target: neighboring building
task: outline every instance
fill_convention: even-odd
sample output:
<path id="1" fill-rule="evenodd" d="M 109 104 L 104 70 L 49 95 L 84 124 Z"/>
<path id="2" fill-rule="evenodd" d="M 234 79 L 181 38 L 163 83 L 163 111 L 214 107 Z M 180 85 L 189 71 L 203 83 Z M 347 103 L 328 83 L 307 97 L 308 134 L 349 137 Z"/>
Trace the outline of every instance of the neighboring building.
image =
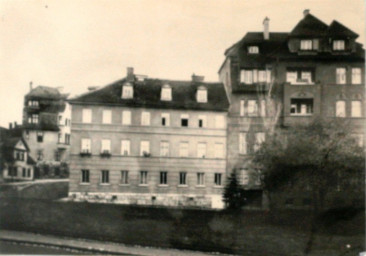
<path id="1" fill-rule="evenodd" d="M 315 117 L 320 116 L 324 118 L 347 118 L 351 122 L 354 134 L 362 147 L 364 142 L 365 107 L 364 52 L 362 45 L 356 42 L 357 34 L 335 20 L 328 26 L 305 10 L 303 19 L 298 23 L 290 33 L 283 33 L 269 32 L 269 18 L 264 19 L 264 32 L 249 32 L 238 42 L 225 51 L 226 58 L 219 71 L 220 80 L 224 83 L 231 104 L 228 115 L 228 141 L 227 172 L 238 171 L 242 183 L 247 189 L 249 194 L 254 196 L 251 200 L 260 200 L 260 184 L 255 172 L 251 166 L 251 158 L 253 153 L 266 138 L 266 133 L 271 125 L 275 124 L 276 130 L 298 124 L 310 123 Z M 309 201 L 305 198 L 301 202 L 308 205 Z M 289 200 L 295 205 L 294 200 Z"/>
<path id="2" fill-rule="evenodd" d="M 29 146 L 30 150 L 30 154 L 37 162 L 37 167 L 36 178 L 58 176 L 63 176 L 59 167 L 61 163 L 68 161 L 70 142 L 71 113 L 69 104 L 66 101 L 68 95 L 60 93 L 59 89 L 45 86 L 39 86 L 33 89 L 30 84 L 30 92 L 24 98 L 23 123 L 21 127 L 23 137 Z M 41 166 L 48 166 L 44 168 Z"/>
<path id="3" fill-rule="evenodd" d="M 34 168 L 35 162 L 29 154 L 29 148 L 27 144 L 23 138 L 15 134 L 10 130 L 0 127 L 0 168 L 1 174 L 0 181 L 15 181 L 34 180 Z"/>
<path id="4" fill-rule="evenodd" d="M 149 204 L 179 206 L 191 206 L 223 208 L 222 193 L 226 178 L 226 118 L 229 105 L 223 83 L 203 83 L 203 77 L 192 75 L 192 81 L 176 81 L 144 78 L 133 74 L 133 68 L 128 68 L 127 77 L 104 87 L 75 98 L 69 101 L 72 106 L 72 141 L 70 171 L 69 196 L 77 200 L 131 204 Z"/>

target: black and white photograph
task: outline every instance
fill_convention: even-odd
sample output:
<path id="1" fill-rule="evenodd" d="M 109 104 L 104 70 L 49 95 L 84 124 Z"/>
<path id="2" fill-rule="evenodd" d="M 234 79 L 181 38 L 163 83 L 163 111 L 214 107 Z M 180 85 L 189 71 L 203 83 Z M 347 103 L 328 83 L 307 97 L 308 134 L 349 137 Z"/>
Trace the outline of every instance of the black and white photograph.
<path id="1" fill-rule="evenodd" d="M 366 256 L 365 225 L 365 148 L 366 144 L 365 59 L 365 0 L 26 0 L 0 0 L 0 255 L 99 255 L 178 256 L 240 255 L 251 256 Z"/>

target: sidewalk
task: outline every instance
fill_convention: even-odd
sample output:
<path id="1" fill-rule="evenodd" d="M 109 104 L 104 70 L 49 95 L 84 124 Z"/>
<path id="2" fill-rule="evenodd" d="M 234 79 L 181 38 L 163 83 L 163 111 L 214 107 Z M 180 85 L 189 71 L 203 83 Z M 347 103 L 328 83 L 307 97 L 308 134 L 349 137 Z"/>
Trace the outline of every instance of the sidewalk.
<path id="1" fill-rule="evenodd" d="M 122 244 L 90 240 L 86 240 L 74 238 L 70 238 L 58 237 L 50 235 L 43 235 L 18 231 L 0 230 L 0 241 L 24 242 L 34 244 L 49 246 L 57 246 L 62 248 L 66 248 L 92 252 L 94 253 L 131 255 L 140 256 L 186 256 L 190 255 L 195 256 L 205 256 L 214 254 L 200 252 L 171 249 L 162 249 L 146 247 L 130 246 Z"/>

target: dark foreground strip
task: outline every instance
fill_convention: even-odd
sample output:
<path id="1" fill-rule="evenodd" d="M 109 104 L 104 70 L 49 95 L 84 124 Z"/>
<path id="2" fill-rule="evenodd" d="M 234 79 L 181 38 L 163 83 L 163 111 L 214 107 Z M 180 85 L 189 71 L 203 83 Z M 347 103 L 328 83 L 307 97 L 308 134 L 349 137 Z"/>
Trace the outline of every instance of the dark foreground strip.
<path id="1" fill-rule="evenodd" d="M 70 251 L 70 255 L 73 252 L 77 252 L 90 254 L 107 255 L 124 255 L 139 256 L 137 255 L 123 253 L 119 253 L 117 252 L 100 250 L 91 248 L 91 249 L 77 247 L 75 246 L 61 245 L 57 245 L 49 243 L 37 242 L 33 242 L 21 240 L 16 240 L 4 238 L 0 238 L 0 241 L 7 242 L 15 244 L 19 244 L 29 246 L 36 246 L 40 247 L 43 246 L 48 248 L 57 249 L 61 249 Z"/>

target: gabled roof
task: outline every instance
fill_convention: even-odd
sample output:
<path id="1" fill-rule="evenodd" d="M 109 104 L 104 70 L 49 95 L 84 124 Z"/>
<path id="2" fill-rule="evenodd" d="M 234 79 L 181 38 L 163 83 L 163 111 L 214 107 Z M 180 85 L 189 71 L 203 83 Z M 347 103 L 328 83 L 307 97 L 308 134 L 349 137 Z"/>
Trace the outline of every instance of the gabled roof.
<path id="1" fill-rule="evenodd" d="M 14 149 L 18 142 L 21 141 L 24 145 L 28 152 L 29 150 L 29 148 L 27 144 L 23 138 L 21 137 L 8 137 L 10 138 L 6 138 L 3 142 L 3 146 L 6 148 L 10 149 Z"/>
<path id="2" fill-rule="evenodd" d="M 342 24 L 335 20 L 334 20 L 329 27 L 328 32 L 330 36 L 343 36 L 357 38 L 358 36 L 358 34 L 357 34 L 348 28 L 346 27 Z"/>
<path id="3" fill-rule="evenodd" d="M 227 111 L 229 104 L 224 86 L 222 83 L 211 83 L 184 81 L 167 80 L 157 79 L 146 79 L 143 81 L 132 82 L 134 90 L 134 94 L 132 99 L 121 99 L 122 87 L 125 83 L 127 79 L 122 79 L 95 91 L 90 92 L 78 97 L 68 100 L 72 104 L 86 104 L 109 105 L 113 105 L 133 107 L 160 108 L 167 109 L 179 109 L 202 110 Z M 196 99 L 196 93 L 199 86 L 203 86 L 207 88 L 208 99 L 207 103 L 199 103 Z M 161 101 L 161 87 L 167 83 L 172 89 L 172 101 Z"/>
<path id="4" fill-rule="evenodd" d="M 46 86 L 42 86 L 40 85 L 33 89 L 27 94 L 26 93 L 26 97 L 32 97 L 48 99 L 59 99 L 66 98 L 67 96 L 67 94 L 61 94 L 57 88 L 50 87 Z"/>
<path id="5" fill-rule="evenodd" d="M 295 28 L 291 31 L 290 36 L 326 36 L 328 32 L 328 25 L 323 22 L 314 16 L 310 14 L 308 14 L 294 27 Z"/>

